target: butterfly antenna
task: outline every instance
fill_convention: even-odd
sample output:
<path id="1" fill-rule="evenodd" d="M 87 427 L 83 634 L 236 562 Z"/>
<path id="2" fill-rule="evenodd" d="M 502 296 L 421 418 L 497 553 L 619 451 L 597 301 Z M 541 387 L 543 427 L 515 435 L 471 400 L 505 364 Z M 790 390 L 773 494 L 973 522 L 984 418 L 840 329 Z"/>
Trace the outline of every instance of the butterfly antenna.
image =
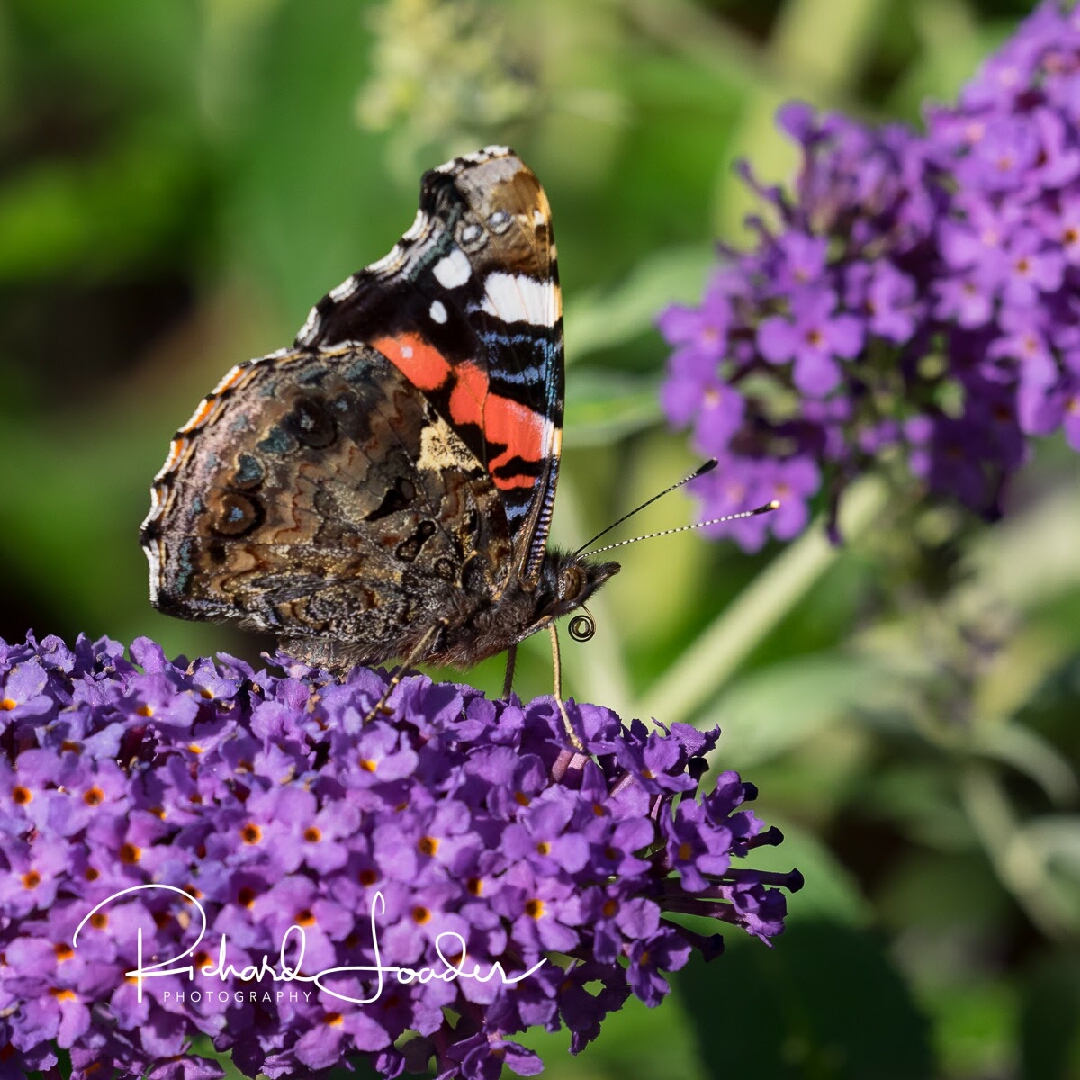
<path id="1" fill-rule="evenodd" d="M 665 536 L 718 523 L 752 517 L 778 509 L 780 505 L 779 499 L 748 511 L 716 518 L 705 521 L 643 535 L 605 546 L 587 553 L 593 555 L 643 540 L 658 537 Z"/>
<path id="2" fill-rule="evenodd" d="M 655 495 L 608 526 L 586 543 L 579 548 L 575 554 L 581 554 L 590 546 L 609 532 L 668 493 L 703 475 L 712 471 L 717 465 L 717 459 L 710 459 L 689 475 Z"/>

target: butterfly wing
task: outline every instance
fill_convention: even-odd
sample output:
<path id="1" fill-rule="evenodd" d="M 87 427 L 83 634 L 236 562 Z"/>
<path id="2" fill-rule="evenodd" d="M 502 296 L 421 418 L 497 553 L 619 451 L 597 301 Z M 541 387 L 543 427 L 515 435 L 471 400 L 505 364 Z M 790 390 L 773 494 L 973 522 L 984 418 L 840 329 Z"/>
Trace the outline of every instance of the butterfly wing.
<path id="1" fill-rule="evenodd" d="M 421 658 L 439 659 L 441 641 L 495 595 L 501 570 L 511 555 L 509 531 L 498 494 L 485 469 L 428 401 L 383 355 L 370 347 L 286 351 L 234 367 L 177 434 L 152 489 L 152 508 L 142 528 L 142 543 L 150 561 L 151 599 L 161 611 L 187 618 L 236 621 L 242 628 L 271 632 L 290 640 L 317 639 L 345 644 L 350 662 L 373 662 L 410 654 L 430 627 L 442 627 Z"/>
<path id="2" fill-rule="evenodd" d="M 536 582 L 551 520 L 560 457 L 563 401 L 563 361 L 561 301 L 549 203 L 535 175 L 509 149 L 492 147 L 433 169 L 422 178 L 419 213 L 414 223 L 387 256 L 346 280 L 316 304 L 296 340 L 297 347 L 326 347 L 348 342 L 369 343 L 387 357 L 431 402 L 484 467 L 500 497 L 514 548 L 506 570 L 526 584 Z"/>

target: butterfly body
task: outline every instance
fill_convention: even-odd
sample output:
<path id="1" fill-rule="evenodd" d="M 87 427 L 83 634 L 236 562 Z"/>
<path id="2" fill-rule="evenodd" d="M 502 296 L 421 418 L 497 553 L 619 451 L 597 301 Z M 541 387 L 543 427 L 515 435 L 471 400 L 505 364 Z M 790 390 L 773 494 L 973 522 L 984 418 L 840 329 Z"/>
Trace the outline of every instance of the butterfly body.
<path id="1" fill-rule="evenodd" d="M 385 258 L 350 278 L 316 305 L 292 348 L 239 365 L 227 374 L 176 436 L 154 486 L 141 540 L 150 562 L 151 599 L 161 611 L 187 618 L 234 622 L 242 628 L 277 634 L 285 650 L 331 667 L 398 658 L 466 666 L 505 650 L 583 603 L 619 566 L 546 549 L 561 447 L 562 383 L 561 305 L 547 201 L 534 175 L 508 150 L 492 148 L 424 174 L 418 220 Z"/>

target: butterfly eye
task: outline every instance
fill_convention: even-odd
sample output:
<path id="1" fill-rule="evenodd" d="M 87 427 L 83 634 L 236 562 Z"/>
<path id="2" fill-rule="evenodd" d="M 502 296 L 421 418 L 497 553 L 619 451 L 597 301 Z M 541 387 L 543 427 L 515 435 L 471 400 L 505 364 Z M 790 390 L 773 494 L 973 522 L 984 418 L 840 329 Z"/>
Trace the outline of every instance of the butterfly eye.
<path id="1" fill-rule="evenodd" d="M 561 576 L 559 584 L 559 599 L 563 601 L 575 599 L 582 591 L 586 583 L 585 575 L 579 567 L 573 565 L 566 568 Z"/>

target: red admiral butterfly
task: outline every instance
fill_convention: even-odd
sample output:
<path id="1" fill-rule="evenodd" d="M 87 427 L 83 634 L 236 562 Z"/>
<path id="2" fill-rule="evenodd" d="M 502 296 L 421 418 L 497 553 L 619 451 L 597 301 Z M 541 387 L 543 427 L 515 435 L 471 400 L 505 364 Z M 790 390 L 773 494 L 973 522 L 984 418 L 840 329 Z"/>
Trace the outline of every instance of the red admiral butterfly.
<path id="1" fill-rule="evenodd" d="M 469 665 L 508 649 L 582 605 L 620 566 L 546 548 L 560 459 L 564 380 L 560 297 L 549 203 L 535 175 L 507 148 L 491 147 L 437 167 L 423 175 L 417 219 L 388 255 L 343 282 L 315 305 L 291 348 L 234 366 L 178 432 L 156 480 L 140 539 L 150 562 L 150 599 L 164 613 L 191 619 L 233 621 L 242 628 L 275 633 L 288 653 L 331 668 L 390 660 Z"/>

